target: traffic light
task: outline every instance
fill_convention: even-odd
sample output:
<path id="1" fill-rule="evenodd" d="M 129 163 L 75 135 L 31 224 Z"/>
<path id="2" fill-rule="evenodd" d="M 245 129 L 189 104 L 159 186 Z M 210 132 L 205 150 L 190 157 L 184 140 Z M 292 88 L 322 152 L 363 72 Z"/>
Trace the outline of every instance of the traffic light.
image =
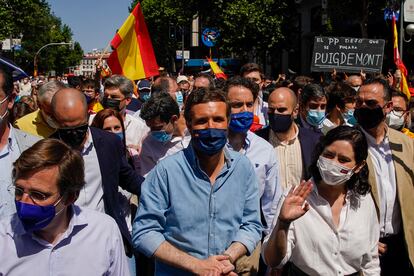
<path id="1" fill-rule="evenodd" d="M 170 24 L 169 29 L 169 38 L 172 39 L 176 39 L 176 27 L 174 25 Z"/>

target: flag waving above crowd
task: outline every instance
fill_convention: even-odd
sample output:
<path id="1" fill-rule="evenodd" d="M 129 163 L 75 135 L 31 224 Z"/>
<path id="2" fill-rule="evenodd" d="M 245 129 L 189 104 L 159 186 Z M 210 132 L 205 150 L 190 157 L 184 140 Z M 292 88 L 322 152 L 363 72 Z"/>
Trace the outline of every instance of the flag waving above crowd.
<path id="1" fill-rule="evenodd" d="M 138 3 L 111 41 L 111 46 L 113 50 L 108 60 L 108 64 L 113 74 L 121 74 L 133 80 L 138 80 L 158 75 L 158 67 L 151 41 L 141 8 L 140 3 Z"/>

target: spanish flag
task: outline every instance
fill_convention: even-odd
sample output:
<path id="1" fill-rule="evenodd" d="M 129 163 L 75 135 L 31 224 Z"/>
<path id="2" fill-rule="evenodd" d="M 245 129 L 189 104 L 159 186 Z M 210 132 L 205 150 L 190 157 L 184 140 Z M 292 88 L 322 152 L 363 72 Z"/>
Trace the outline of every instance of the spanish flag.
<path id="1" fill-rule="evenodd" d="M 222 78 L 226 80 L 227 80 L 227 76 L 220 68 L 217 64 L 217 63 L 212 60 L 211 58 L 207 58 L 208 61 L 212 70 L 216 77 L 217 78 Z"/>
<path id="2" fill-rule="evenodd" d="M 399 69 L 400 69 L 402 78 L 401 77 L 400 90 L 408 97 L 409 101 L 411 96 L 407 82 L 406 77 L 408 73 L 408 72 L 401 58 L 400 57 L 398 47 L 398 34 L 396 24 L 396 18 L 394 14 L 393 13 L 392 23 L 393 27 L 394 45 L 394 62 L 398 70 Z"/>
<path id="3" fill-rule="evenodd" d="M 108 64 L 113 74 L 121 74 L 132 80 L 142 79 L 158 75 L 158 67 L 151 41 L 145 22 L 140 5 L 140 3 L 138 3 L 116 34 L 111 43 L 113 50 L 108 59 Z"/>

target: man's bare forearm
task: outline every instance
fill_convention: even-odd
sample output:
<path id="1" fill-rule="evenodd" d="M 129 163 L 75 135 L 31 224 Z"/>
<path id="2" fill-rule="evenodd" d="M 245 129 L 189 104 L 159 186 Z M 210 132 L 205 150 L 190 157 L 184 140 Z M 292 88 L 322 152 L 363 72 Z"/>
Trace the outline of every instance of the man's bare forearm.
<path id="1" fill-rule="evenodd" d="M 247 253 L 247 249 L 246 248 L 242 243 L 238 242 L 233 242 L 229 247 L 224 253 L 225 254 L 229 255 L 230 257 L 231 262 L 235 263 L 239 258 Z"/>
<path id="2" fill-rule="evenodd" d="M 194 273 L 197 266 L 199 260 L 196 258 L 178 249 L 165 240 L 157 249 L 154 254 L 155 258 L 156 258 L 165 263 L 174 267 Z"/>
<path id="3" fill-rule="evenodd" d="M 288 231 L 290 224 L 284 222 L 278 221 L 273 231 L 272 232 L 270 237 L 265 246 L 264 251 L 264 260 L 266 264 L 273 268 L 279 265 L 285 256 L 287 249 L 287 239 Z"/>

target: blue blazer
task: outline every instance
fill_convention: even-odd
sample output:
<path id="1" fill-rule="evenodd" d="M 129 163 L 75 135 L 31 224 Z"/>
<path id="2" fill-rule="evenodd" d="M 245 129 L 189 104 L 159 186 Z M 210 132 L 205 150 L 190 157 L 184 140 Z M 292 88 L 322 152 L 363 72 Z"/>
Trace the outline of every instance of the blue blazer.
<path id="1" fill-rule="evenodd" d="M 322 136 L 322 133 L 318 133 L 309 129 L 303 128 L 299 126 L 298 127 L 299 130 L 298 137 L 300 144 L 302 156 L 302 160 L 305 170 L 305 179 L 308 180 L 311 176 L 309 172 L 309 166 L 311 165 L 313 157 L 313 153 L 317 144 Z M 271 130 L 269 126 L 255 132 L 255 134 L 259 136 L 268 141 L 269 141 L 270 130 Z"/>
<path id="2" fill-rule="evenodd" d="M 120 207 L 118 192 L 118 186 L 119 186 L 135 195 L 140 195 L 141 185 L 144 180 L 142 176 L 138 175 L 128 163 L 122 142 L 117 136 L 101 129 L 90 127 L 92 138 L 97 155 L 101 175 L 103 191 L 103 197 L 105 209 L 105 213 L 111 216 L 117 223 L 123 238 L 127 255 L 131 255 L 132 251 L 132 243 L 131 236 L 128 229 L 125 218 L 122 214 Z M 56 134 L 51 135 L 58 139 L 59 138 Z"/>

